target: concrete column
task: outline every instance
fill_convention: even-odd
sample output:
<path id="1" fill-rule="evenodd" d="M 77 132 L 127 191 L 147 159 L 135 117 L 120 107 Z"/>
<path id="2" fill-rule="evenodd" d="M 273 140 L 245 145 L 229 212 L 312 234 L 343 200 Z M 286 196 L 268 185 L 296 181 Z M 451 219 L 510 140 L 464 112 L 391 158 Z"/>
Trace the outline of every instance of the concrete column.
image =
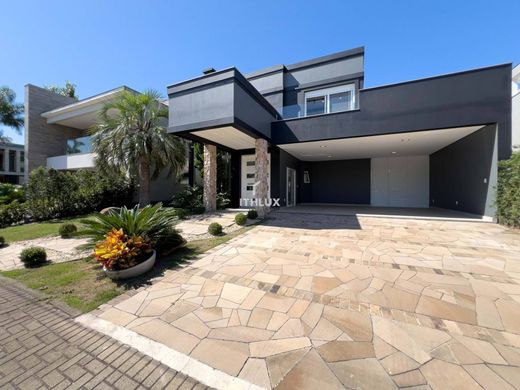
<path id="1" fill-rule="evenodd" d="M 217 162 L 216 158 L 217 154 L 216 146 L 214 145 L 204 144 L 204 157 L 203 198 L 204 206 L 207 211 L 216 211 L 217 181 Z"/>
<path id="2" fill-rule="evenodd" d="M 260 218 L 265 217 L 269 211 L 269 207 L 264 206 L 268 199 L 268 188 L 269 184 L 268 179 L 269 170 L 268 161 L 268 142 L 264 139 L 255 139 L 255 165 L 256 169 L 255 198 L 257 201 L 256 209 Z"/>

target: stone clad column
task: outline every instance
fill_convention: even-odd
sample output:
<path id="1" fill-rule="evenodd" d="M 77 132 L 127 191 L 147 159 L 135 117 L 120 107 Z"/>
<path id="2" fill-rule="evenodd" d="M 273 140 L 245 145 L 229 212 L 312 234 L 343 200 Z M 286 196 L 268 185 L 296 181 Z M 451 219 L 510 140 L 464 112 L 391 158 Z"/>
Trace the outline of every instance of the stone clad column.
<path id="1" fill-rule="evenodd" d="M 268 200 L 268 190 L 269 186 L 268 177 L 269 172 L 268 157 L 268 142 L 264 139 L 255 139 L 255 163 L 256 173 L 255 177 L 256 181 L 255 186 L 255 198 L 257 201 L 256 209 L 260 218 L 265 217 L 269 211 L 269 207 L 265 205 Z"/>
<path id="2" fill-rule="evenodd" d="M 217 158 L 216 160 L 217 152 L 215 145 L 204 144 L 204 154 L 203 195 L 203 201 L 205 209 L 208 212 L 216 210 L 217 182 Z"/>

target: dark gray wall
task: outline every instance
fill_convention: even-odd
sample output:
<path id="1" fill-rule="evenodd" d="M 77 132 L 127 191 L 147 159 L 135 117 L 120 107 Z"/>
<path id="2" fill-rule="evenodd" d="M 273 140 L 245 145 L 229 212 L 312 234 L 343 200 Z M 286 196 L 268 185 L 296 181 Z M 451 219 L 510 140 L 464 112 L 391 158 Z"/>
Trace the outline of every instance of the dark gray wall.
<path id="1" fill-rule="evenodd" d="M 298 180 L 300 193 L 299 200 L 300 203 L 332 203 L 355 204 L 370 204 L 370 159 L 356 159 L 354 160 L 326 161 L 314 162 L 301 162 L 298 176 Z M 309 171 L 310 177 L 310 183 L 305 184 L 303 180 L 303 171 Z"/>
<path id="2" fill-rule="evenodd" d="M 25 145 L 26 175 L 32 170 L 40 166 L 46 166 L 47 162 L 47 157 L 62 155 L 66 153 L 67 140 L 85 135 L 87 131 L 54 124 L 47 124 L 47 119 L 41 116 L 42 113 L 70 104 L 74 102 L 72 98 L 59 95 L 43 88 L 29 84 L 25 86 Z"/>
<path id="3" fill-rule="evenodd" d="M 493 154 L 495 145 L 496 125 L 489 125 L 430 155 L 430 202 L 432 206 L 458 210 L 481 215 L 485 214 L 487 201 L 490 197 L 488 192 L 493 190 Z"/>
<path id="4" fill-rule="evenodd" d="M 278 119 L 278 113 L 274 108 L 235 68 L 232 68 L 204 76 L 168 87 L 169 101 L 169 133 L 181 134 L 199 130 L 224 126 L 233 126 L 255 137 L 270 138 L 271 126 L 272 121 Z"/>
<path id="5" fill-rule="evenodd" d="M 287 168 L 295 169 L 297 173 L 297 189 L 301 187 L 300 185 L 298 172 L 299 170 L 300 160 L 283 150 L 274 146 L 271 150 L 271 196 L 274 198 L 280 198 L 280 206 L 286 206 L 287 176 Z M 297 190 L 297 202 L 298 202 L 299 190 Z"/>
<path id="6" fill-rule="evenodd" d="M 276 122 L 272 123 L 272 141 L 276 144 L 285 144 L 289 143 L 392 133 L 466 126 L 472 125 L 497 123 L 499 132 L 498 153 L 500 159 L 508 158 L 511 152 L 511 97 L 510 93 L 511 73 L 511 64 L 476 70 L 376 88 L 361 90 L 359 100 L 359 110 Z"/>

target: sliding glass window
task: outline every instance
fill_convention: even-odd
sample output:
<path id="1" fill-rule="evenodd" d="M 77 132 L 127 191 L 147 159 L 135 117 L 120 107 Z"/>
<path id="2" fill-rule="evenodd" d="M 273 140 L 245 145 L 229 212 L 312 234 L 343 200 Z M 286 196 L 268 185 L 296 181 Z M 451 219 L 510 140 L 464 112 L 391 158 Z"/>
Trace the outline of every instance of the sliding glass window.
<path id="1" fill-rule="evenodd" d="M 350 84 L 318 90 L 310 91 L 305 93 L 305 116 L 347 111 L 352 110 L 356 108 L 355 87 L 352 83 Z"/>

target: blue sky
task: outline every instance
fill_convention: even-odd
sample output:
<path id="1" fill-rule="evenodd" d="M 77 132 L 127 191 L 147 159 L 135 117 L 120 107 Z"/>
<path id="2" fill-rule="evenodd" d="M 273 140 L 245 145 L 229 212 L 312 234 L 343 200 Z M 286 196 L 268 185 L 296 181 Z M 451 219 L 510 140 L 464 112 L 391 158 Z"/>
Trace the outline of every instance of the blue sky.
<path id="1" fill-rule="evenodd" d="M 428 1 L 371 1 L 283 0 L 241 1 L 211 0 L 158 1 L 132 0 L 46 1 L 0 0 L 0 85 L 7 85 L 16 91 L 18 101 L 23 102 L 24 85 L 30 83 L 38 85 L 64 84 L 67 79 L 76 84 L 80 99 L 124 84 L 138 90 L 153 88 L 165 95 L 168 84 L 199 75 L 202 69 L 211 66 L 217 69 L 232 66 L 246 72 L 281 63 L 287 64 L 359 46 L 366 46 L 365 73 L 366 86 L 372 86 L 506 62 L 520 63 L 520 31 L 518 27 L 520 1 L 446 1 L 442 0 Z M 12 137 L 15 142 L 23 142 L 23 137 L 17 135 L 10 129 L 4 128 L 4 133 Z"/>

